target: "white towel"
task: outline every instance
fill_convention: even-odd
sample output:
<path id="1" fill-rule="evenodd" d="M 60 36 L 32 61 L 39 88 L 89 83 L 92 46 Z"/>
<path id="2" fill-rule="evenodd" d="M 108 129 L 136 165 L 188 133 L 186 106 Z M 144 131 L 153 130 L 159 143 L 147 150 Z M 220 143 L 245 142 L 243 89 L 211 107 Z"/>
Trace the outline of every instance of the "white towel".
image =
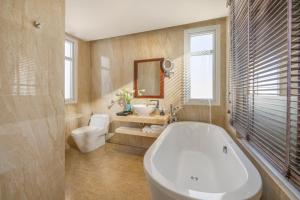
<path id="1" fill-rule="evenodd" d="M 161 133 L 165 127 L 165 126 L 156 125 L 152 125 L 150 126 L 146 126 L 141 130 L 145 133 Z"/>
<path id="2" fill-rule="evenodd" d="M 150 127 L 153 132 L 162 132 L 165 127 L 166 126 L 156 125 L 151 125 Z"/>
<path id="3" fill-rule="evenodd" d="M 148 126 L 146 126 L 142 129 L 143 133 L 151 133 L 151 128 Z"/>

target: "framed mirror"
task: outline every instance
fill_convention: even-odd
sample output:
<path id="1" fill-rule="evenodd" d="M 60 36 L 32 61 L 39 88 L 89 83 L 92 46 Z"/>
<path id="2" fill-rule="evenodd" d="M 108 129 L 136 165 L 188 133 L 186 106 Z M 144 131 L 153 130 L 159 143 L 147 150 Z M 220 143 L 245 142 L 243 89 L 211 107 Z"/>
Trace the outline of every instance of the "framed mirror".
<path id="1" fill-rule="evenodd" d="M 155 58 L 153 59 L 135 60 L 134 63 L 134 97 L 137 98 L 164 98 L 164 76 L 163 67 L 162 69 L 164 58 Z"/>

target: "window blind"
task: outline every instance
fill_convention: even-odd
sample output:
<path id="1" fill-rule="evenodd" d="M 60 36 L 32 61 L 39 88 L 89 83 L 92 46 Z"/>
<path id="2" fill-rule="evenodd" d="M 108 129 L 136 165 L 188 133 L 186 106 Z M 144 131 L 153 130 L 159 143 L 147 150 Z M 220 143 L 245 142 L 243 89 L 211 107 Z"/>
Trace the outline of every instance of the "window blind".
<path id="1" fill-rule="evenodd" d="M 248 128 L 248 95 L 248 61 L 249 63 L 248 54 L 248 45 L 249 41 L 248 39 L 249 35 L 248 26 L 248 0 L 240 0 L 238 1 L 232 1 L 231 8 L 231 44 L 232 66 L 233 70 L 231 75 L 232 79 L 233 89 L 232 93 L 233 97 L 233 104 L 232 121 L 234 126 L 241 135 L 245 136 Z"/>
<path id="2" fill-rule="evenodd" d="M 230 5 L 231 7 L 231 59 L 232 63 L 231 68 L 231 89 L 232 109 L 231 116 L 232 124 L 240 135 L 246 138 L 266 159 L 300 189 L 300 93 L 300 0 L 232 0 Z"/>
<path id="3" fill-rule="evenodd" d="M 300 46 L 300 0 L 294 0 L 290 2 L 289 7 L 291 9 L 290 18 L 290 47 L 291 53 L 290 51 L 291 73 L 291 93 L 292 99 L 290 112 L 292 117 L 291 118 L 292 123 L 291 124 L 292 128 L 291 133 L 290 158 L 289 165 L 290 179 L 300 187 L 300 109 L 299 111 L 300 105 Z"/>

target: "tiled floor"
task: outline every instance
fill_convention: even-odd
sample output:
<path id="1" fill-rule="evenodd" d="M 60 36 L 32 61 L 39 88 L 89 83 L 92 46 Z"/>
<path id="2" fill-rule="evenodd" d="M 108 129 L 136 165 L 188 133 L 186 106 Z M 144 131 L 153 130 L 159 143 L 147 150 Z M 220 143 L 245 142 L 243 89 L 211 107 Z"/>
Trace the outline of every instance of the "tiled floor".
<path id="1" fill-rule="evenodd" d="M 145 150 L 143 149 L 108 143 L 105 146 L 98 149 L 97 150 L 87 154 L 82 154 L 77 150 L 72 148 L 66 151 L 66 184 L 65 188 L 66 200 L 150 200 L 150 195 L 147 183 L 144 175 L 143 166 L 143 157 Z"/>

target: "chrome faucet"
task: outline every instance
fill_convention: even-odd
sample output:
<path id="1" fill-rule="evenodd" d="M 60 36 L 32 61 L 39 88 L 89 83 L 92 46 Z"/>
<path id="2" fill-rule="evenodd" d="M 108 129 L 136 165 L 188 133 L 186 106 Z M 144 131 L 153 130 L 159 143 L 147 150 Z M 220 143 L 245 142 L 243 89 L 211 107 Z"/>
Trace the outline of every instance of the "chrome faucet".
<path id="1" fill-rule="evenodd" d="M 155 104 L 157 109 L 159 109 L 159 100 L 149 100 L 151 105 L 152 105 L 152 102 L 157 102 Z"/>
<path id="2" fill-rule="evenodd" d="M 179 109 L 177 106 L 176 108 L 172 105 L 174 104 L 170 104 L 170 123 L 177 122 L 178 120 L 176 114 L 176 113 Z"/>

